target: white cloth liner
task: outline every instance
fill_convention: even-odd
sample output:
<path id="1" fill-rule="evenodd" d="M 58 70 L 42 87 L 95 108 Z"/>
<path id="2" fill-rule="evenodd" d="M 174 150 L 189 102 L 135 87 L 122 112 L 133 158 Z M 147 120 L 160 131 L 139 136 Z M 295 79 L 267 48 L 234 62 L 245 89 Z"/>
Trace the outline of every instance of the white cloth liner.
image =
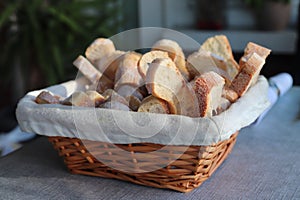
<path id="1" fill-rule="evenodd" d="M 107 109 L 84 107 L 75 107 L 56 104 L 35 104 L 34 99 L 41 91 L 46 90 L 63 97 L 67 97 L 75 91 L 84 89 L 84 84 L 79 81 L 71 81 L 41 90 L 30 92 L 20 100 L 16 112 L 17 119 L 22 130 L 26 132 L 30 132 L 47 136 L 59 136 L 92 140 L 118 144 L 139 143 L 147 142 L 168 145 L 210 145 L 229 138 L 234 133 L 244 127 L 249 125 L 269 106 L 268 95 L 268 82 L 265 77 L 260 76 L 257 83 L 249 89 L 247 93 L 236 102 L 230 106 L 230 108 L 219 115 L 209 118 L 192 118 L 184 116 L 149 113 L 130 112 L 124 111 Z"/>

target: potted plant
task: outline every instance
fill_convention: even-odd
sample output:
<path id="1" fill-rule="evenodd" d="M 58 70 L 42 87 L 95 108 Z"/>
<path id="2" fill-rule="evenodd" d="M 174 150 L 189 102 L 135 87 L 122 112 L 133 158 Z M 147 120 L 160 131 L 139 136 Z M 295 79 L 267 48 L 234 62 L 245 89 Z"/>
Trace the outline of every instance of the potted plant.
<path id="1" fill-rule="evenodd" d="M 291 0 L 245 0 L 245 2 L 254 12 L 258 28 L 260 29 L 267 30 L 281 30 L 285 29 L 289 22 L 291 9 Z"/>
<path id="2" fill-rule="evenodd" d="M 11 98 L 11 102 L 14 103 L 27 91 L 47 86 L 73 78 L 76 72 L 73 68 L 72 62 L 79 54 L 83 54 L 82 50 L 96 37 L 108 37 L 118 32 L 121 27 L 121 20 L 120 20 L 122 1 L 118 0 L 104 0 L 100 1 L 94 0 L 63 0 L 59 1 L 39 0 L 31 0 L 30 2 L 17 0 L 0 1 L 0 41 L 2 49 L 0 56 L 0 88 L 2 92 L 8 90 L 14 97 L 6 97 L 6 99 Z"/>

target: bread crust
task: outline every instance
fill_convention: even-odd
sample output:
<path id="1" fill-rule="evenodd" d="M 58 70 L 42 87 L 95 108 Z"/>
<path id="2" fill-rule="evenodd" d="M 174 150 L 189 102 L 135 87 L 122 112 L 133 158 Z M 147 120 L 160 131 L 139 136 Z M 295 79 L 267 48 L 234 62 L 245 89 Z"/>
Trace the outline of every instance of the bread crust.
<path id="1" fill-rule="evenodd" d="M 257 79 L 262 68 L 265 63 L 265 59 L 264 59 L 256 53 L 252 53 L 243 64 L 242 70 L 241 71 L 236 77 L 233 81 L 230 87 L 230 89 L 234 90 L 239 96 L 240 97 L 244 95 L 247 91 L 250 86 L 256 83 Z"/>
<path id="2" fill-rule="evenodd" d="M 154 96 L 151 95 L 145 98 L 144 98 L 140 105 L 138 109 L 138 112 L 148 112 L 155 113 L 166 114 L 170 114 L 170 109 L 169 111 L 168 103 L 165 101 Z"/>
<path id="3" fill-rule="evenodd" d="M 138 70 L 141 76 L 142 76 L 145 80 L 146 76 L 149 66 L 149 64 L 153 62 L 155 59 L 160 58 L 168 58 L 168 53 L 164 51 L 154 50 L 149 52 L 148 52 L 143 55 L 139 61 L 138 66 Z"/>
<path id="4" fill-rule="evenodd" d="M 111 80 L 114 81 L 116 72 L 118 68 L 119 64 L 122 59 L 122 57 L 125 53 L 124 51 L 120 51 L 116 50 L 118 51 L 113 51 L 113 52 L 107 55 L 105 55 L 96 61 L 95 64 L 96 68 L 105 75 Z"/>
<path id="5" fill-rule="evenodd" d="M 221 101 L 222 89 L 224 87 L 225 81 L 221 76 L 216 73 L 211 71 L 203 74 L 195 79 L 194 83 L 193 88 L 197 97 L 199 106 L 199 113 L 200 117 L 213 116 L 215 110 L 216 111 Z"/>
<path id="6" fill-rule="evenodd" d="M 186 64 L 185 57 L 184 53 L 182 49 L 177 42 L 167 39 L 163 39 L 158 41 L 152 46 L 152 50 L 158 50 L 168 52 L 169 57 L 171 58 L 181 73 L 182 75 L 187 81 L 191 80 L 191 78 L 188 70 Z"/>
<path id="7" fill-rule="evenodd" d="M 228 75 L 230 82 L 232 81 L 239 72 L 240 68 L 239 64 L 235 61 L 230 43 L 228 39 L 225 35 L 216 35 L 216 36 L 208 38 L 201 46 L 199 50 L 205 50 L 210 52 L 216 57 L 220 59 L 218 60 L 224 60 L 225 66 L 226 64 L 226 71 Z"/>
<path id="8" fill-rule="evenodd" d="M 170 109 L 170 113 L 173 114 L 183 115 L 192 117 L 196 116 L 198 107 L 197 101 L 195 96 L 192 90 L 188 85 L 186 81 L 183 77 L 173 61 L 169 58 L 160 58 L 153 61 L 150 65 L 146 78 L 146 87 L 149 92 L 154 96 L 161 99 L 167 101 Z"/>
<path id="9" fill-rule="evenodd" d="M 86 58 L 92 63 L 95 64 L 97 60 L 98 60 L 105 56 L 110 54 L 115 51 L 115 47 L 113 43 L 110 39 L 106 38 L 98 38 L 94 40 L 86 50 L 85 53 Z"/>
<path id="10" fill-rule="evenodd" d="M 144 81 L 139 72 L 138 71 L 138 63 L 141 57 L 141 54 L 134 52 L 127 52 L 126 54 L 122 56 L 120 63 L 115 75 L 115 83 L 114 87 L 117 91 L 119 87 L 125 84 L 127 85 L 131 85 L 134 87 L 139 87 L 143 85 Z"/>

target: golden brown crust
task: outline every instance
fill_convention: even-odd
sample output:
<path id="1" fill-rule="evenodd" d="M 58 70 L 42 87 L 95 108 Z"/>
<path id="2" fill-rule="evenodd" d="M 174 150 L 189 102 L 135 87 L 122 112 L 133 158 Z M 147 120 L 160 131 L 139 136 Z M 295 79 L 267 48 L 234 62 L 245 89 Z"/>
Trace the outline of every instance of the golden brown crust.
<path id="1" fill-rule="evenodd" d="M 174 40 L 163 39 L 158 41 L 153 45 L 152 50 L 158 50 L 168 52 L 169 57 L 172 59 L 176 66 L 179 70 L 184 78 L 188 81 L 192 78 L 191 77 L 188 70 L 186 65 L 185 56 L 182 49 L 177 42 L 173 41 Z"/>
<path id="2" fill-rule="evenodd" d="M 138 70 L 138 63 L 141 57 L 141 54 L 134 52 L 129 52 L 122 56 L 122 57 L 115 75 L 115 85 L 114 87 L 117 91 L 120 86 L 121 86 L 125 84 L 127 85 L 131 85 L 135 87 L 140 87 L 143 83 L 143 79 L 139 73 Z"/>
<path id="3" fill-rule="evenodd" d="M 216 36 L 208 38 L 201 46 L 199 50 L 203 50 L 211 52 L 213 56 L 214 55 L 221 60 L 223 59 L 226 66 L 226 71 L 229 76 L 230 83 L 240 71 L 240 67 L 238 63 L 235 60 L 232 51 L 231 46 L 228 39 L 225 35 L 216 35 Z"/>
<path id="4" fill-rule="evenodd" d="M 222 91 L 222 97 L 227 99 L 228 100 L 232 103 L 233 103 L 237 100 L 239 96 L 238 95 L 234 90 L 227 87 L 224 87 Z"/>
<path id="5" fill-rule="evenodd" d="M 156 51 L 151 51 L 147 53 L 144 54 L 139 61 L 138 66 L 138 70 L 140 74 L 143 78 L 145 78 L 149 67 L 149 64 L 153 62 L 155 59 L 160 58 L 168 58 L 168 53 L 164 51 L 154 50 Z"/>
<path id="6" fill-rule="evenodd" d="M 224 87 L 225 81 L 223 78 L 216 73 L 211 71 L 203 74 L 195 79 L 194 83 L 193 88 L 198 100 L 199 108 L 199 113 L 200 117 L 211 116 L 215 113 L 212 113 L 217 109 L 220 103 L 222 92 L 222 88 Z"/>
<path id="7" fill-rule="evenodd" d="M 170 111 L 168 107 L 168 103 L 167 102 L 163 100 L 158 98 L 151 95 L 147 97 L 141 102 L 139 109 L 138 107 L 138 112 L 146 112 L 157 113 L 166 114 L 170 114 Z"/>
<path id="8" fill-rule="evenodd" d="M 255 53 L 252 53 L 243 64 L 242 70 L 241 71 L 236 77 L 233 81 L 229 89 L 233 89 L 239 96 L 240 97 L 244 95 L 247 91 L 250 86 L 256 83 L 259 74 L 265 62 L 265 61 L 262 57 Z"/>
<path id="9" fill-rule="evenodd" d="M 115 47 L 113 43 L 110 39 L 104 38 L 96 38 L 98 39 L 94 40 L 86 50 L 85 53 L 85 55 L 90 62 L 94 64 L 95 64 L 96 61 L 109 54 L 110 54 L 115 51 Z"/>
<path id="10" fill-rule="evenodd" d="M 96 61 L 95 65 L 99 71 L 103 73 L 105 75 L 111 80 L 114 81 L 116 72 L 123 55 L 126 53 L 122 51 L 115 51 L 110 54 L 104 56 L 100 59 Z"/>
<path id="11" fill-rule="evenodd" d="M 60 102 L 60 97 L 58 96 L 53 95 L 49 92 L 47 91 L 43 91 L 35 98 L 35 102 L 39 104 L 59 104 Z"/>

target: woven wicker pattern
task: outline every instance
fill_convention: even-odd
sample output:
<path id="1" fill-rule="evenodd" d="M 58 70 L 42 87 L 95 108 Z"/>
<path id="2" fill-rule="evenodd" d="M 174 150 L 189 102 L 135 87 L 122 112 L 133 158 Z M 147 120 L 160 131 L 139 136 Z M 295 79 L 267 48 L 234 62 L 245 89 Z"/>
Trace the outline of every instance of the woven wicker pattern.
<path id="1" fill-rule="evenodd" d="M 82 140 L 76 138 L 56 137 L 49 137 L 49 141 L 53 144 L 54 148 L 59 151 L 59 155 L 64 157 L 64 160 L 68 168 L 72 173 L 118 179 L 132 182 L 138 184 L 160 188 L 166 188 L 182 192 L 188 192 L 201 185 L 207 179 L 208 179 L 217 168 L 224 160 L 230 152 L 235 143 L 238 132 L 229 137 L 229 139 L 210 146 L 167 146 L 149 143 L 127 144 L 113 144 Z M 157 169 L 153 171 L 149 170 Z"/>

